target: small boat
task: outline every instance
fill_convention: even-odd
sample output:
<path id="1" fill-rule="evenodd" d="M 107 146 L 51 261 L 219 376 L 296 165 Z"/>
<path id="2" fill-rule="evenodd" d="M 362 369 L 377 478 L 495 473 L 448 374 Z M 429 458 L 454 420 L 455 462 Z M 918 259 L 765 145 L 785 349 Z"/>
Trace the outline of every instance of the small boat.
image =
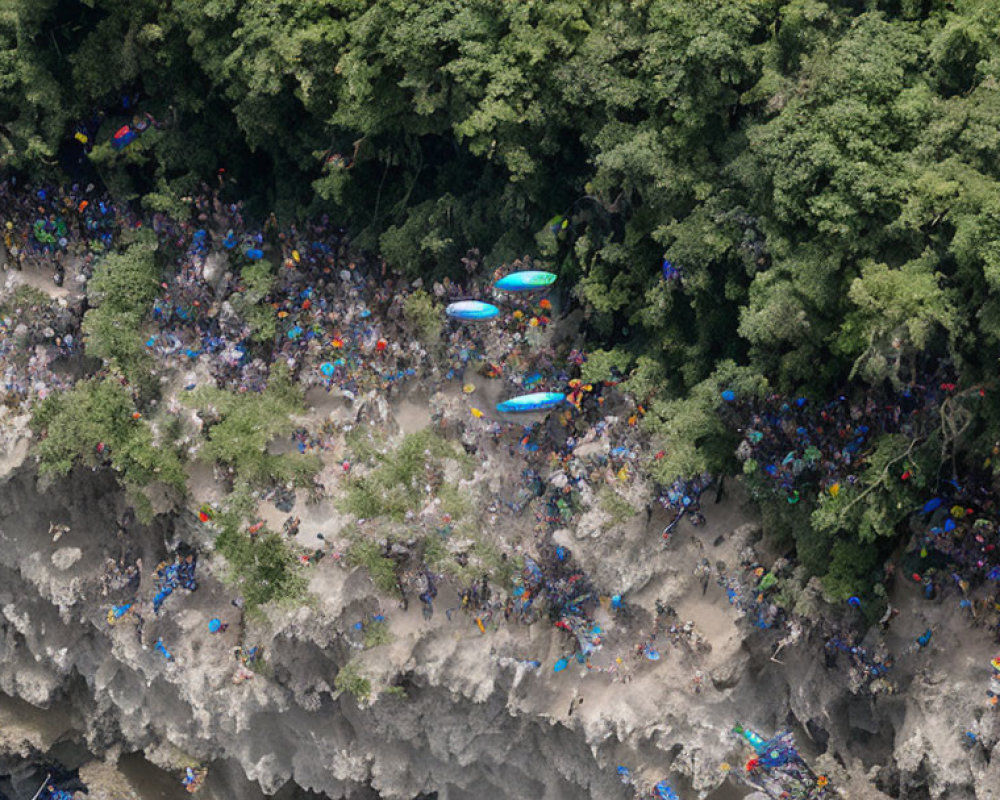
<path id="1" fill-rule="evenodd" d="M 509 274 L 495 283 L 495 288 L 499 290 L 517 292 L 530 291 L 545 288 L 554 283 L 557 278 L 555 274 L 543 271 L 520 271 Z"/>
<path id="2" fill-rule="evenodd" d="M 501 412 L 526 412 L 546 410 L 556 407 L 565 401 L 566 397 L 564 393 L 550 392 L 539 392 L 518 396 L 497 405 L 497 410 Z"/>
<path id="3" fill-rule="evenodd" d="M 491 319 L 499 315 L 499 310 L 496 306 L 484 302 L 472 300 L 454 302 L 446 307 L 446 312 L 447 316 L 460 319 L 473 320 L 482 320 Z"/>

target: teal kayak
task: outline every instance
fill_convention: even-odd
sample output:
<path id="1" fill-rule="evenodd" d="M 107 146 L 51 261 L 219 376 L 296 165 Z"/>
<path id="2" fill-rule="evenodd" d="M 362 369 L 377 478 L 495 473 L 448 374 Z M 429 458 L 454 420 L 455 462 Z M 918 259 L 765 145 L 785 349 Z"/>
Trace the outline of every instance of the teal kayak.
<path id="1" fill-rule="evenodd" d="M 447 306 L 446 310 L 446 314 L 450 317 L 469 320 L 484 320 L 496 317 L 499 313 L 499 309 L 495 306 L 491 304 L 479 301 L 470 300 L 456 302 Z"/>
<path id="2" fill-rule="evenodd" d="M 527 412 L 552 409 L 565 401 L 565 394 L 554 392 L 539 392 L 515 397 L 497 405 L 497 410 L 501 412 Z"/>
<path id="3" fill-rule="evenodd" d="M 495 283 L 495 289 L 515 292 L 536 290 L 547 287 L 554 283 L 557 277 L 554 273 L 540 271 L 522 271 L 509 274 Z"/>

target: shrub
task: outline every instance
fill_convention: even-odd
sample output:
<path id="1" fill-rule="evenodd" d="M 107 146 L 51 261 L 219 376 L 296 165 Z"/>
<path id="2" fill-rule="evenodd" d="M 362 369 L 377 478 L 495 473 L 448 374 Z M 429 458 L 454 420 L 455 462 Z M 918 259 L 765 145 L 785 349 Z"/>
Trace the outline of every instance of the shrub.
<path id="1" fill-rule="evenodd" d="M 440 466 L 440 462 L 447 458 L 460 460 L 454 445 L 431 431 L 424 430 L 405 436 L 397 450 L 387 454 L 369 452 L 378 465 L 366 474 L 352 478 L 344 496 L 339 502 L 341 509 L 362 519 L 385 517 L 402 521 L 407 511 L 417 511 L 427 500 L 425 474 L 429 466 Z"/>
<path id="2" fill-rule="evenodd" d="M 156 396 L 159 386 L 152 373 L 153 360 L 144 347 L 140 327 L 157 293 L 160 272 L 155 259 L 157 244 L 155 235 L 142 233 L 135 236 L 132 244 L 123 253 L 112 253 L 98 261 L 88 285 L 88 300 L 93 307 L 84 314 L 82 327 L 86 354 L 102 360 L 121 372 L 131 385 L 138 387 L 143 400 Z"/>
<path id="3" fill-rule="evenodd" d="M 620 525 L 626 521 L 636 513 L 636 511 L 629 502 L 622 498 L 619 494 L 609 487 L 603 487 L 598 496 L 598 503 L 601 509 L 610 515 L 611 519 L 611 525 Z"/>
<path id="4" fill-rule="evenodd" d="M 210 463 L 219 463 L 233 468 L 238 479 L 250 485 L 292 481 L 298 485 L 308 485 L 320 467 L 319 459 L 312 455 L 288 454 L 274 455 L 267 452 L 268 443 L 276 436 L 289 435 L 294 428 L 293 415 L 304 412 L 301 391 L 290 380 L 287 371 L 276 364 L 265 392 L 240 394 L 211 387 L 201 387 L 186 401 L 189 405 L 204 409 L 211 408 L 220 419 L 208 428 L 208 441 L 202 445 L 200 456 Z"/>
<path id="5" fill-rule="evenodd" d="M 340 693 L 346 692 L 352 695 L 359 704 L 366 703 L 370 698 L 372 689 L 370 680 L 361 675 L 359 668 L 354 661 L 350 661 L 338 672 L 334 680 L 334 688 Z"/>
<path id="6" fill-rule="evenodd" d="M 144 418 L 136 418 L 135 405 L 127 389 L 111 377 L 82 380 L 73 389 L 63 393 L 49 395 L 34 410 L 32 427 L 42 437 L 37 449 L 42 474 L 65 476 L 77 465 L 96 467 L 108 459 L 127 487 L 144 487 L 156 482 L 164 483 L 183 493 L 186 488 L 186 477 L 179 458 L 173 448 L 156 446 L 151 428 Z"/>
<path id="7" fill-rule="evenodd" d="M 231 511 L 216 516 L 216 523 L 222 528 L 216 540 L 216 549 L 225 557 L 228 567 L 226 579 L 243 595 L 248 612 L 272 602 L 295 600 L 301 598 L 306 588 L 305 578 L 301 575 L 299 564 L 294 552 L 280 535 L 266 529 L 253 538 L 242 529 L 242 518 Z"/>
<path id="8" fill-rule="evenodd" d="M 363 633 L 363 643 L 366 648 L 372 648 L 388 644 L 394 640 L 391 631 L 390 633 L 388 621 L 372 621 L 365 625 Z"/>
<path id="9" fill-rule="evenodd" d="M 376 587 L 384 593 L 394 593 L 398 592 L 397 585 L 396 564 L 393 560 L 383 556 L 381 546 L 372 541 L 356 538 L 348 547 L 345 554 L 347 563 L 351 566 L 360 567 L 367 569 Z"/>
<path id="10" fill-rule="evenodd" d="M 415 329 L 422 341 L 429 344 L 435 342 L 439 338 L 444 325 L 442 309 L 426 291 L 418 290 L 408 296 L 404 302 L 403 311 L 407 323 Z"/>

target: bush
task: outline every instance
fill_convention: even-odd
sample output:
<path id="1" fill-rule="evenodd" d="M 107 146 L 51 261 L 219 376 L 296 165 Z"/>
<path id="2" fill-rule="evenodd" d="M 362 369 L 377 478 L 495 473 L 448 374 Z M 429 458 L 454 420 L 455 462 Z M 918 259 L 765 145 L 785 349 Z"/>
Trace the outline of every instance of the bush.
<path id="1" fill-rule="evenodd" d="M 48 308 L 52 302 L 51 298 L 43 292 L 29 285 L 21 284 L 15 288 L 11 295 L 0 304 L 0 312 L 4 315 L 15 315 L 19 317 L 26 312 L 38 312 Z M 24 321 L 22 318 L 17 321 Z"/>
<path id="2" fill-rule="evenodd" d="M 615 526 L 620 525 L 633 516 L 637 512 L 630 503 L 609 487 L 604 487 L 598 494 L 598 504 L 602 510 L 609 514 L 611 518 L 611 525 Z"/>
<path id="3" fill-rule="evenodd" d="M 370 680 L 362 676 L 358 667 L 354 661 L 350 661 L 338 672 L 334 680 L 334 688 L 340 693 L 346 692 L 352 695 L 359 704 L 364 704 L 370 699 L 372 686 Z"/>
<path id="4" fill-rule="evenodd" d="M 216 540 L 216 548 L 225 558 L 229 567 L 226 579 L 243 595 L 248 612 L 272 602 L 290 601 L 301 598 L 306 588 L 306 579 L 301 575 L 299 562 L 291 548 L 279 534 L 265 529 L 254 538 L 242 529 L 242 518 L 230 511 L 216 516 L 216 523 L 222 528 Z"/>
<path id="5" fill-rule="evenodd" d="M 232 305 L 237 314 L 246 319 L 250 327 L 253 340 L 259 342 L 268 342 L 273 340 L 277 332 L 275 312 L 269 305 L 263 302 L 264 298 L 271 289 L 275 278 L 271 263 L 264 258 L 245 265 L 241 272 L 241 282 L 244 290 L 232 297 Z"/>
<path id="6" fill-rule="evenodd" d="M 337 502 L 341 509 L 361 519 L 385 517 L 401 521 L 408 511 L 417 511 L 430 499 L 425 490 L 426 483 L 425 474 L 429 466 L 440 467 L 440 462 L 447 458 L 460 461 L 454 445 L 431 431 L 425 430 L 406 435 L 396 451 L 386 454 L 369 452 L 378 465 L 366 474 L 355 477 L 350 480 L 345 496 Z"/>
<path id="7" fill-rule="evenodd" d="M 625 351 L 617 349 L 608 350 L 597 349 L 587 354 L 587 359 L 581 367 L 581 379 L 586 383 L 597 383 L 610 380 L 617 374 L 623 376 L 633 361 L 633 356 Z"/>
<path id="8" fill-rule="evenodd" d="M 113 468 L 120 473 L 127 488 L 144 487 L 156 482 L 170 486 L 183 494 L 186 489 L 186 477 L 179 458 L 173 448 L 156 446 L 151 428 L 143 417 L 136 418 L 135 405 L 127 389 L 112 377 L 82 380 L 70 391 L 50 395 L 35 407 L 31 426 L 41 438 L 37 450 L 42 474 L 65 476 L 77 465 L 96 467 L 109 459 Z"/>
<path id="9" fill-rule="evenodd" d="M 304 412 L 301 390 L 292 383 L 286 371 L 276 364 L 265 392 L 240 394 L 211 387 L 202 387 L 184 402 L 194 407 L 213 410 L 220 420 L 208 426 L 208 441 L 203 444 L 199 455 L 209 463 L 219 463 L 233 468 L 238 480 L 253 485 L 292 481 L 297 485 L 308 486 L 320 467 L 318 456 L 293 453 L 274 455 L 267 452 L 268 443 L 276 436 L 288 436 L 295 426 L 291 416 Z"/>
<path id="10" fill-rule="evenodd" d="M 388 644 L 394 640 L 387 621 L 380 621 L 376 620 L 368 623 L 364 626 L 363 637 L 363 643 L 366 648 L 372 648 Z"/>
<path id="11" fill-rule="evenodd" d="M 351 542 L 346 551 L 345 555 L 348 565 L 367 569 L 374 583 L 379 590 L 388 594 L 398 593 L 396 569 L 396 564 L 393 560 L 383 556 L 381 546 L 374 542 L 358 538 Z"/>
<path id="12" fill-rule="evenodd" d="M 159 385 L 152 373 L 153 361 L 143 344 L 141 325 L 157 293 L 160 272 L 155 259 L 157 244 L 155 234 L 137 234 L 134 242 L 122 253 L 112 253 L 98 261 L 88 285 L 88 300 L 93 307 L 84 314 L 82 327 L 86 355 L 99 358 L 120 372 L 134 386 L 138 388 L 142 399 L 150 399 L 158 393 Z"/>
<path id="13" fill-rule="evenodd" d="M 438 340 L 444 325 L 444 319 L 443 310 L 426 291 L 418 290 L 408 296 L 404 302 L 403 311 L 406 321 L 419 335 L 422 342 L 430 344 Z"/>

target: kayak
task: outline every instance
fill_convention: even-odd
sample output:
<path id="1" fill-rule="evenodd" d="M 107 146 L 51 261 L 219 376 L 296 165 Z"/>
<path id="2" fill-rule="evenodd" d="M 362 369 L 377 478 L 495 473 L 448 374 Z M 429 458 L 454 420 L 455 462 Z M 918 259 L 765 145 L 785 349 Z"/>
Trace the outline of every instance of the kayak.
<path id="1" fill-rule="evenodd" d="M 497 410 L 501 412 L 527 412 L 552 409 L 565 401 L 565 394 L 554 392 L 539 392 L 515 397 L 497 405 Z"/>
<path id="2" fill-rule="evenodd" d="M 557 277 L 554 273 L 540 271 L 520 271 L 509 274 L 495 283 L 495 289 L 515 292 L 536 290 L 547 287 L 554 283 Z"/>
<path id="3" fill-rule="evenodd" d="M 470 300 L 452 303 L 446 307 L 446 314 L 450 317 L 469 320 L 484 320 L 496 317 L 499 313 L 499 309 L 495 305 L 479 301 Z"/>

